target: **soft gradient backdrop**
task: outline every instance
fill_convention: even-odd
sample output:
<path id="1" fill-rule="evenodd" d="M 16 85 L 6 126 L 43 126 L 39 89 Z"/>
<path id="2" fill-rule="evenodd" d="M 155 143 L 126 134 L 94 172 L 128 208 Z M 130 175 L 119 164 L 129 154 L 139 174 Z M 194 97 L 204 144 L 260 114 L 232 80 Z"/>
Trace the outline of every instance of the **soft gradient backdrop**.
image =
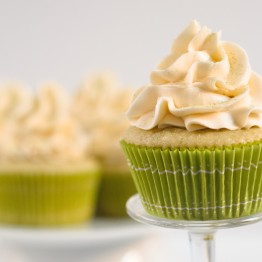
<path id="1" fill-rule="evenodd" d="M 33 88 L 41 82 L 49 80 L 56 80 L 71 90 L 89 73 L 108 69 L 116 73 L 123 83 L 138 86 L 147 83 L 150 71 L 168 52 L 174 38 L 192 19 L 196 19 L 215 30 L 223 30 L 222 38 L 238 43 L 247 50 L 253 69 L 262 74 L 262 33 L 262 21 L 261 17 L 262 1 L 258 0 L 221 0 L 213 1 L 207 0 L 189 1 L 165 0 L 161 1 L 147 0 L 134 0 L 130 1 L 118 0 L 37 0 L 0 0 L 0 81 L 7 80 L 20 80 Z"/>

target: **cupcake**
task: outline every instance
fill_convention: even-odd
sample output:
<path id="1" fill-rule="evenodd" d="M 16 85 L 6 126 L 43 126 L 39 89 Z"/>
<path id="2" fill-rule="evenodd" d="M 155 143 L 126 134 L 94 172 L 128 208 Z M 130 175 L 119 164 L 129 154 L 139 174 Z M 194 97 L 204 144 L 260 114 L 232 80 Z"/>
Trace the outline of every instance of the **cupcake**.
<path id="1" fill-rule="evenodd" d="M 212 220 L 236 218 L 262 212 L 262 181 L 261 177 L 262 165 L 262 77 L 251 70 L 247 54 L 239 45 L 233 43 L 220 40 L 220 33 L 214 33 L 209 28 L 201 26 L 194 20 L 176 39 L 169 54 L 151 74 L 151 84 L 140 88 L 135 94 L 127 113 L 131 126 L 126 132 L 121 143 L 142 203 L 146 211 L 154 216 L 172 219 L 195 220 Z"/>
<path id="2" fill-rule="evenodd" d="M 99 184 L 99 166 L 92 158 L 90 152 L 90 139 L 81 129 L 70 114 L 69 101 L 62 89 L 52 84 L 48 84 L 43 86 L 35 96 L 20 87 L 5 89 L 1 96 L 0 121 L 0 139 L 1 145 L 0 152 L 0 224 L 8 224 L 34 226 L 57 226 L 84 223 L 92 218 L 95 208 L 97 191 Z"/>
<path id="3" fill-rule="evenodd" d="M 76 94 L 73 106 L 74 117 L 81 123 L 84 129 L 91 136 L 93 143 L 93 153 L 101 166 L 102 172 L 102 176 L 98 200 L 97 215 L 107 217 L 119 217 L 126 216 L 125 205 L 128 198 L 136 192 L 134 184 L 125 159 L 122 153 L 119 143 L 122 134 L 129 124 L 123 112 L 127 109 L 131 95 L 131 89 L 121 86 L 113 75 L 109 73 L 100 73 L 92 76 L 83 83 Z"/>

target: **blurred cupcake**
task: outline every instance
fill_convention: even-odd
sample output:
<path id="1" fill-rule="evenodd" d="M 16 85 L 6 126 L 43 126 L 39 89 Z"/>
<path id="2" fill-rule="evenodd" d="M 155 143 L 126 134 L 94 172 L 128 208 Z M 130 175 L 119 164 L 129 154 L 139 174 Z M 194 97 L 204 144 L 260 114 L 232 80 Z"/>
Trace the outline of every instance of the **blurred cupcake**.
<path id="1" fill-rule="evenodd" d="M 97 213 L 101 216 L 126 216 L 125 205 L 128 198 L 136 192 L 135 187 L 128 169 L 127 165 L 120 148 L 119 141 L 121 135 L 128 125 L 124 113 L 127 108 L 131 95 L 131 90 L 127 88 L 122 88 L 112 74 L 107 73 L 95 75 L 84 82 L 76 94 L 73 106 L 74 115 L 83 126 L 87 133 L 90 134 L 94 143 L 93 152 L 101 164 L 103 172 L 98 201 L 98 206 Z"/>
<path id="2" fill-rule="evenodd" d="M 0 113 L 0 141 L 1 145 L 0 152 L 0 223 L 36 226 L 66 225 L 83 223 L 91 218 L 94 210 L 99 178 L 99 168 L 95 161 L 89 156 L 90 140 L 87 135 L 82 132 L 80 127 L 70 114 L 69 107 L 69 102 L 63 90 L 51 83 L 42 87 L 35 97 L 21 87 L 9 87 L 2 90 Z"/>

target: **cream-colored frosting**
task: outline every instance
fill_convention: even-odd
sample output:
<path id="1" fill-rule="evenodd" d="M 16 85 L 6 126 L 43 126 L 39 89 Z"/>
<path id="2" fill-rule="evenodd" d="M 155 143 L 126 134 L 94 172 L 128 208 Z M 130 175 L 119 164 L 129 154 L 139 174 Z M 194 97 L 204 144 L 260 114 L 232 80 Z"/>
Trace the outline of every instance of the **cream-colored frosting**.
<path id="1" fill-rule="evenodd" d="M 23 129 L 22 123 L 29 113 L 32 107 L 32 103 L 33 99 L 30 93 L 27 89 L 17 84 L 6 84 L 0 87 L 0 145 L 0 160 L 5 160 L 11 157 L 16 157 L 20 153 L 18 149 L 20 141 L 19 134 Z"/>
<path id="2" fill-rule="evenodd" d="M 202 27 L 194 20 L 176 39 L 172 47 L 171 53 L 159 64 L 157 69 L 152 72 L 151 77 L 151 84 L 140 89 L 135 94 L 133 100 L 127 113 L 127 117 L 132 125 L 145 130 L 151 129 L 155 127 L 163 128 L 168 126 L 183 127 L 190 131 L 207 128 L 214 129 L 220 129 L 224 128 L 233 130 L 255 126 L 262 127 L 262 78 L 251 70 L 247 54 L 241 47 L 233 43 L 220 40 L 220 33 L 215 33 L 205 26 Z"/>
<path id="3" fill-rule="evenodd" d="M 48 158 L 53 157 L 62 161 L 66 160 L 71 162 L 78 161 L 84 161 L 90 152 L 91 148 L 91 140 L 87 133 L 81 128 L 79 123 L 74 118 L 71 113 L 71 101 L 63 89 L 53 84 L 48 84 L 40 88 L 36 100 L 36 104 L 35 108 L 25 123 L 25 129 L 27 133 L 28 140 L 24 149 L 28 150 L 27 154 L 31 155 L 36 154 L 44 157 L 47 156 Z"/>
<path id="4" fill-rule="evenodd" d="M 0 160 L 28 160 L 32 162 L 36 161 L 58 163 L 82 162 L 90 158 L 91 142 L 89 135 L 81 128 L 79 123 L 74 118 L 71 114 L 71 102 L 62 88 L 54 84 L 44 84 L 38 91 L 36 95 L 33 95 L 24 88 L 20 86 L 4 88 L 0 95 L 0 141 L 1 145 L 0 150 Z"/>
<path id="5" fill-rule="evenodd" d="M 127 88 L 122 88 L 112 74 L 105 73 L 93 76 L 83 83 L 81 87 L 76 91 L 75 96 L 69 97 L 65 90 L 53 83 L 48 83 L 37 89 L 36 95 L 30 92 L 25 88 L 16 84 L 12 86 L 11 85 L 0 88 L 0 162 L 2 166 L 7 163 L 7 168 L 10 162 L 25 164 L 29 163 L 31 167 L 34 162 L 39 166 L 42 164 L 61 165 L 65 166 L 75 164 L 81 166 L 93 159 L 99 160 L 108 171 L 116 170 L 120 172 L 126 173 L 128 169 L 127 165 L 120 148 L 119 141 L 124 131 L 129 125 L 124 113 L 127 109 L 131 96 L 131 90 Z"/>
<path id="6" fill-rule="evenodd" d="M 97 158 L 102 162 L 104 168 L 108 170 L 117 169 L 118 171 L 122 170 L 127 173 L 127 165 L 120 147 L 119 141 L 124 131 L 129 125 L 124 113 L 127 109 L 130 101 L 132 92 L 129 88 L 121 86 L 113 75 L 107 72 L 103 73 L 95 74 L 82 83 L 82 84 L 75 96 L 72 107 L 73 115 L 81 124 L 86 132 L 90 135 L 93 142 L 93 146 L 92 151 Z"/>

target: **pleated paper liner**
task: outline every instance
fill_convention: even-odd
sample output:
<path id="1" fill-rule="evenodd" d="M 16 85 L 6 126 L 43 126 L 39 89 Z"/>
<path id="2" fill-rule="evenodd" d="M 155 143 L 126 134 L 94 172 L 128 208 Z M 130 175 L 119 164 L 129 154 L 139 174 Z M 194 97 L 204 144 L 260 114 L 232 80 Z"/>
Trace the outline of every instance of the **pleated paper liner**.
<path id="1" fill-rule="evenodd" d="M 128 144 L 123 141 L 121 143 L 130 167 L 133 178 L 140 195 L 143 205 L 147 212 L 155 216 L 173 219 L 198 220 L 210 220 L 235 218 L 252 214 L 262 211 L 262 162 L 261 143 L 256 143 L 222 148 L 198 149 L 176 149 L 172 150 L 166 149 L 150 148 Z"/>
<path id="2" fill-rule="evenodd" d="M 100 173 L 96 171 L 73 173 L 46 172 L 32 172 L 28 171 L 24 172 L 18 172 L 6 173 L 0 172 L 0 224 L 9 224 L 33 226 L 63 226 L 75 224 L 84 223 L 92 217 L 95 209 L 98 185 L 100 178 Z"/>
<path id="3" fill-rule="evenodd" d="M 127 216 L 125 205 L 126 206 L 127 199 L 137 192 L 131 175 L 127 170 L 127 173 L 122 173 L 116 172 L 108 173 L 103 175 L 101 181 L 98 198 L 97 213 L 98 216 L 107 217 L 123 217 Z"/>

